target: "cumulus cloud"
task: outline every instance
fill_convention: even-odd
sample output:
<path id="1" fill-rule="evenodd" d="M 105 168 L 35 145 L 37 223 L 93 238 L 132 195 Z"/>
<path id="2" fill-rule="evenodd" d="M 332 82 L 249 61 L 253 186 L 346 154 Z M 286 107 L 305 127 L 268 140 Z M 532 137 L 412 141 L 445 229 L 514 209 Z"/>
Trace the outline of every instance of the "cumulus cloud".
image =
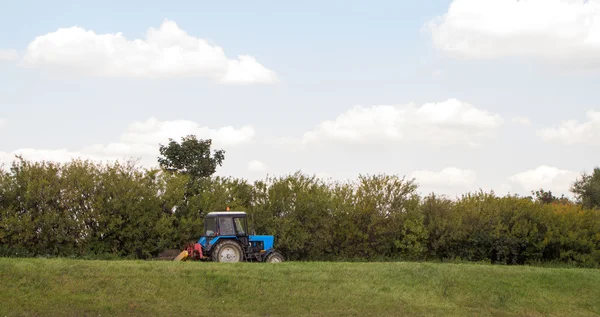
<path id="1" fill-rule="evenodd" d="M 58 149 L 34 149 L 30 148 L 20 149 L 10 152 L 0 152 L 0 162 L 10 163 L 18 153 L 27 159 L 37 161 L 45 160 L 49 161 L 66 162 L 74 158 L 104 161 L 111 161 L 132 158 L 139 158 L 142 164 L 155 165 L 158 151 L 158 144 L 167 144 L 170 138 L 180 142 L 181 137 L 192 134 L 201 139 L 212 139 L 214 146 L 220 148 L 228 148 L 252 142 L 255 132 L 253 126 L 246 126 L 235 128 L 230 126 L 214 129 L 202 126 L 195 122 L 185 120 L 161 121 L 155 118 L 151 118 L 147 120 L 132 123 L 117 141 L 105 144 L 93 144 L 78 150 Z"/>
<path id="2" fill-rule="evenodd" d="M 520 1 L 510 0 L 454 0 L 445 14 L 429 22 L 426 27 L 431 33 L 434 45 L 438 48 L 456 55 L 471 58 L 491 58 L 517 56 L 540 58 L 553 62 L 600 67 L 600 0 L 524 0 Z"/>
<path id="3" fill-rule="evenodd" d="M 411 178 L 415 178 L 417 182 L 421 185 L 439 187 L 470 187 L 476 182 L 476 172 L 468 169 L 462 169 L 455 167 L 447 167 L 440 171 L 420 170 L 415 171 L 411 174 Z"/>
<path id="4" fill-rule="evenodd" d="M 268 167 L 266 164 L 260 161 L 256 160 L 251 160 L 253 161 L 248 162 L 247 167 L 248 171 L 249 171 L 253 173 L 262 173 L 267 171 Z"/>
<path id="5" fill-rule="evenodd" d="M 96 76 L 148 77 L 153 78 L 183 76 L 199 76 L 211 78 L 222 83 L 271 83 L 277 81 L 276 74 L 259 63 L 253 56 L 241 55 L 236 59 L 228 58 L 221 47 L 211 45 L 205 40 L 189 35 L 173 21 L 166 20 L 157 28 L 149 28 L 145 39 L 128 39 L 121 33 L 97 34 L 93 31 L 76 26 L 61 28 L 53 32 L 37 37 L 28 45 L 21 62 L 24 66 L 35 67 L 45 67 Z"/>
<path id="6" fill-rule="evenodd" d="M 559 127 L 543 129 L 538 131 L 538 135 L 546 142 L 555 142 L 568 145 L 581 144 L 595 146 L 600 145 L 600 111 L 588 111 L 587 114 L 588 121 L 580 123 L 575 120 L 568 120 L 561 123 Z"/>
<path id="7" fill-rule="evenodd" d="M 522 116 L 515 116 L 517 117 L 513 117 L 512 120 L 513 123 L 525 126 L 529 126 L 532 124 L 529 118 Z"/>
<path id="8" fill-rule="evenodd" d="M 412 104 L 401 106 L 392 106 L 386 105 L 367 107 L 358 106 L 350 109 L 333 120 L 324 121 L 319 126 L 303 135 L 302 143 L 306 144 L 332 141 L 350 143 L 407 142 L 418 141 L 427 143 L 444 144 L 448 145 L 461 144 L 472 146 L 477 146 L 481 140 L 490 138 L 495 136 L 495 131 L 504 123 L 500 115 L 476 108 L 470 104 L 454 99 L 450 99 L 444 102 L 434 103 L 428 103 L 418 107 Z"/>
<path id="9" fill-rule="evenodd" d="M 212 139 L 214 144 L 221 146 L 226 146 L 235 145 L 248 142 L 254 137 L 255 132 L 253 127 L 249 125 L 243 126 L 240 128 L 236 128 L 229 126 L 213 129 L 200 125 L 196 122 L 185 120 L 161 121 L 153 117 L 145 121 L 134 122 L 122 136 L 121 141 L 126 143 L 135 144 L 156 144 L 160 142 L 164 142 L 169 138 L 180 138 L 186 135 L 194 134 L 201 138 L 208 138 Z"/>
<path id="10" fill-rule="evenodd" d="M 17 51 L 16 50 L 12 50 L 0 49 L 0 61 L 14 61 L 19 59 L 19 55 Z"/>
<path id="11" fill-rule="evenodd" d="M 579 175 L 578 173 L 553 167 L 546 165 L 537 166 L 537 168 L 518 173 L 508 178 L 509 180 L 519 185 L 528 192 L 537 190 L 541 188 L 545 190 L 550 190 L 558 195 L 563 194 L 567 195 L 569 193 L 571 184 L 576 180 Z"/>

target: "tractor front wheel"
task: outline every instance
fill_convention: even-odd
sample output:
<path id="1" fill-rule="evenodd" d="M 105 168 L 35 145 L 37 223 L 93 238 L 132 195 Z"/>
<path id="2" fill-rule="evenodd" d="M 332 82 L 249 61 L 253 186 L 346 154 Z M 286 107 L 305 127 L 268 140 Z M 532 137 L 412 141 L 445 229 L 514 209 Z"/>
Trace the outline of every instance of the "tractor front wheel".
<path id="1" fill-rule="evenodd" d="M 243 253 L 242 249 L 238 243 L 232 240 L 225 240 L 220 242 L 219 242 L 215 248 L 212 253 L 213 261 L 218 262 L 227 262 L 231 263 L 236 262 L 241 262 L 243 259 Z"/>
<path id="2" fill-rule="evenodd" d="M 273 252 L 269 254 L 265 260 L 265 262 L 273 263 L 277 263 L 285 261 L 284 260 L 283 256 L 279 253 L 277 252 Z"/>

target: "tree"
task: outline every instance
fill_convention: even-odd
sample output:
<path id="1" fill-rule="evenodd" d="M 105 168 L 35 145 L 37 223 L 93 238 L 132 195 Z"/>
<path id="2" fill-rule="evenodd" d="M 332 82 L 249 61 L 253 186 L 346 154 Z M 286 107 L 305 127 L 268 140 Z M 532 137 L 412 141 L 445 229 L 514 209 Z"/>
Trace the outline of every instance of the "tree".
<path id="1" fill-rule="evenodd" d="M 572 186 L 571 189 L 580 204 L 587 208 L 596 208 L 600 207 L 600 168 L 596 167 L 592 174 L 583 173 L 582 176 L 575 181 Z"/>
<path id="2" fill-rule="evenodd" d="M 170 138 L 167 146 L 160 144 L 160 151 L 161 157 L 158 158 L 158 162 L 163 169 L 172 172 L 177 172 L 189 175 L 192 182 L 202 178 L 207 178 L 214 174 L 217 166 L 221 166 L 224 159 L 225 150 L 215 150 L 211 157 L 211 150 L 212 140 L 199 140 L 193 135 L 189 135 L 182 138 L 181 144 Z"/>
<path id="3" fill-rule="evenodd" d="M 534 200 L 543 204 L 560 203 L 570 203 L 569 199 L 563 195 L 562 194 L 560 198 L 552 194 L 552 191 L 545 191 L 544 189 L 540 189 L 540 190 L 533 192 L 532 190 L 532 195 L 534 195 Z"/>
<path id="4" fill-rule="evenodd" d="M 170 139 L 168 145 L 160 145 L 159 151 L 161 155 L 158 159 L 160 166 L 165 170 L 171 172 L 171 184 L 178 188 L 177 192 L 183 191 L 179 201 L 171 199 L 170 208 L 174 212 L 173 225 L 177 234 L 177 240 L 182 243 L 198 235 L 202 230 L 204 213 L 215 206 L 206 205 L 210 199 L 214 186 L 211 177 L 216 171 L 217 166 L 221 166 L 224 159 L 224 150 L 215 150 L 211 153 L 212 140 L 199 140 L 193 135 L 189 135 L 182 138 L 180 143 Z"/>

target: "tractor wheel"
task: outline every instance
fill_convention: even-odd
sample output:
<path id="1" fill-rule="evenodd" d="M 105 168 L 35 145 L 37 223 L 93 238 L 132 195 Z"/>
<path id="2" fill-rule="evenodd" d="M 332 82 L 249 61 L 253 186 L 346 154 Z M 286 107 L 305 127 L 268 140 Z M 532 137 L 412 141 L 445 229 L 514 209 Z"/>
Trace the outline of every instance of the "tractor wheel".
<path id="1" fill-rule="evenodd" d="M 285 261 L 284 260 L 283 256 L 279 253 L 277 252 L 273 252 L 269 254 L 265 260 L 265 262 L 273 263 L 277 263 Z"/>
<path id="2" fill-rule="evenodd" d="M 239 244 L 232 240 L 224 240 L 217 244 L 217 245 L 212 252 L 212 257 L 214 262 L 228 262 L 230 263 L 243 261 L 243 251 Z"/>

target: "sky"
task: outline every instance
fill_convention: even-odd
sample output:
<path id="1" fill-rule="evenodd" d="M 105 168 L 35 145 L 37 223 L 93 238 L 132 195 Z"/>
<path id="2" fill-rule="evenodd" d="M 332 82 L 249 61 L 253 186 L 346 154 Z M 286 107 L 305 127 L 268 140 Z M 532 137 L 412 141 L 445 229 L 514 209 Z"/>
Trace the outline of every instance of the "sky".
<path id="1" fill-rule="evenodd" d="M 569 187 L 581 173 L 593 171 L 600 151 L 600 0 L 519 0 L 353 1 L 252 2 L 164 1 L 0 1 L 0 163 L 9 166 L 17 153 L 28 159 L 66 162 L 73 158 L 107 161 L 137 158 L 143 167 L 156 167 L 159 145 L 189 134 L 213 140 L 214 148 L 226 150 L 224 164 L 216 174 L 254 180 L 300 172 L 334 180 L 354 180 L 360 175 L 391 174 L 415 179 L 422 194 L 434 192 L 454 197 L 477 190 L 524 195 L 541 188 L 570 196 Z"/>

